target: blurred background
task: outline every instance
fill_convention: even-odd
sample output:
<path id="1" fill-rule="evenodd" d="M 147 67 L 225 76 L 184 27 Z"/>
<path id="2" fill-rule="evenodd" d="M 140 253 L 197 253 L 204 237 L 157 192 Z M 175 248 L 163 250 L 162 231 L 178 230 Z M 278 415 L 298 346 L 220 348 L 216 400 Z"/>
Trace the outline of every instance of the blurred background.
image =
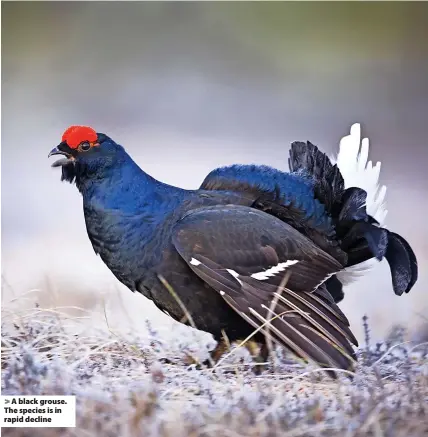
<path id="1" fill-rule="evenodd" d="M 361 316 L 368 314 L 375 337 L 385 336 L 395 322 L 407 325 L 415 337 L 428 323 L 428 289 L 427 167 L 428 85 L 428 3 L 272 3 L 6 2 L 2 2 L 2 303 L 4 307 L 20 296 L 18 308 L 35 304 L 83 307 L 105 315 L 90 320 L 102 324 L 107 310 L 110 323 L 122 328 L 142 329 L 147 316 L 167 332 L 172 322 L 142 296 L 136 296 L 120 285 L 92 250 L 85 229 L 80 195 L 74 187 L 60 182 L 60 170 L 51 168 L 47 155 L 69 125 L 84 123 L 122 143 L 146 172 L 167 183 L 195 189 L 213 167 L 235 163 L 260 163 L 286 170 L 289 145 L 293 140 L 310 140 L 329 153 L 337 152 L 339 141 L 356 121 L 362 124 L 363 135 L 370 138 L 372 161 L 382 161 L 381 183 L 387 185 L 388 216 L 387 226 L 407 238 L 419 259 L 420 280 L 410 294 L 399 298 L 393 294 L 388 265 L 381 262 L 371 273 L 348 288 L 342 306 L 361 339 Z"/>

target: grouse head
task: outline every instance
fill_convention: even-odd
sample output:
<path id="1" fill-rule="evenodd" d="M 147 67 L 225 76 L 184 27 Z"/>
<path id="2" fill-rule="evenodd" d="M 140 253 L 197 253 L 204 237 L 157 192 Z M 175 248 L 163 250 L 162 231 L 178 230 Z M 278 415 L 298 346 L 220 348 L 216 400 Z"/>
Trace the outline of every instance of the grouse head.
<path id="1" fill-rule="evenodd" d="M 62 137 L 62 142 L 50 152 L 48 156 L 57 155 L 62 155 L 65 157 L 53 162 L 52 167 L 62 167 L 62 175 L 61 179 L 71 183 L 76 182 L 77 187 L 86 179 L 101 179 L 107 176 L 117 164 L 124 160 L 126 154 L 123 148 L 106 135 L 101 133 L 98 133 L 90 127 L 84 126 L 70 126 L 64 133 Z"/>

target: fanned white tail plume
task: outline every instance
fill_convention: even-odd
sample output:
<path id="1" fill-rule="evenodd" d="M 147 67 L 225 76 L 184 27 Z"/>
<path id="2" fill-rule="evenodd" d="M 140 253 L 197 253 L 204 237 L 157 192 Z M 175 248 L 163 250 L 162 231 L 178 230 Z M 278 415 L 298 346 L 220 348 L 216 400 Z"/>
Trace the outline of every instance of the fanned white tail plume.
<path id="1" fill-rule="evenodd" d="M 368 214 L 375 218 L 383 228 L 387 213 L 385 201 L 386 193 L 386 186 L 379 186 L 379 180 L 381 164 L 379 161 L 373 166 L 372 161 L 368 161 L 369 149 L 369 139 L 365 138 L 361 139 L 361 127 L 359 123 L 351 125 L 350 134 L 341 139 L 337 159 L 332 158 L 331 161 L 337 164 L 344 179 L 345 183 L 345 188 L 354 187 L 358 187 L 364 189 L 367 193 L 366 209 Z M 349 268 L 336 275 L 345 284 L 350 282 L 357 277 L 371 269 L 377 262 L 373 259 Z"/>
<path id="2" fill-rule="evenodd" d="M 364 137 L 361 141 L 361 129 L 360 124 L 356 123 L 351 126 L 350 134 L 341 139 L 337 159 L 332 158 L 332 162 L 337 164 L 345 181 L 345 188 L 354 187 L 358 187 L 364 189 L 367 193 L 367 201 L 366 205 L 367 213 L 373 217 L 383 226 L 387 213 L 385 202 L 386 192 L 386 186 L 379 186 L 379 180 L 381 165 L 380 161 L 373 166 L 372 161 L 368 161 L 369 149 L 369 139 Z"/>

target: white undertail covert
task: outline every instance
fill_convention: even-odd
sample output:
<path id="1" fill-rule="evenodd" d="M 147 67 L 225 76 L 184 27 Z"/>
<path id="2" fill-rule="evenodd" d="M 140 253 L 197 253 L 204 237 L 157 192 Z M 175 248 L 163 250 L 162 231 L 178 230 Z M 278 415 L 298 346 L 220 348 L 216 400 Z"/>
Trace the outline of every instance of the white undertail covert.
<path id="1" fill-rule="evenodd" d="M 386 194 L 386 186 L 379 186 L 379 180 L 381 165 L 378 161 L 374 167 L 372 161 L 368 161 L 369 151 L 369 139 L 365 138 L 361 139 L 361 127 L 359 123 L 351 125 L 350 134 L 342 138 L 340 142 L 337 158 L 331 157 L 332 164 L 337 164 L 344 179 L 345 183 L 345 188 L 354 187 L 358 187 L 364 189 L 367 193 L 367 200 L 366 205 L 367 213 L 373 217 L 384 227 L 385 220 L 387 213 L 385 200 Z M 372 268 L 377 261 L 373 259 L 349 268 L 337 274 L 338 279 L 342 281 L 343 284 L 347 284 Z"/>

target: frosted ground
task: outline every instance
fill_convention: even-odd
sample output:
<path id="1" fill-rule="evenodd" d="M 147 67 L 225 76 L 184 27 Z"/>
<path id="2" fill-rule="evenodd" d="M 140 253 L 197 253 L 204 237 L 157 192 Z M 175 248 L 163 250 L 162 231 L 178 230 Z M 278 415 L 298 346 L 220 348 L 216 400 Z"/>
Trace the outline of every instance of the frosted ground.
<path id="1" fill-rule="evenodd" d="M 3 434 L 9 436 L 172 436 L 176 437 L 301 436 L 422 436 L 428 434 L 428 344 L 423 342 L 406 342 L 406 332 L 397 326 L 385 342 L 371 344 L 370 332 L 366 325 L 366 342 L 359 351 L 359 366 L 352 380 L 343 375 L 336 381 L 295 360 L 280 348 L 276 349 L 271 363 L 258 375 L 251 369 L 249 356 L 245 348 L 233 347 L 228 357 L 217 365 L 215 371 L 197 364 L 206 358 L 213 341 L 210 336 L 174 322 L 174 328 L 158 328 L 148 320 L 144 330 L 121 332 L 110 327 L 107 310 L 95 314 L 75 308 L 42 310 L 39 306 L 19 312 L 13 306 L 2 310 L 2 394 L 72 394 L 77 396 L 77 425 L 76 429 L 21 428 L 3 428 Z"/>

